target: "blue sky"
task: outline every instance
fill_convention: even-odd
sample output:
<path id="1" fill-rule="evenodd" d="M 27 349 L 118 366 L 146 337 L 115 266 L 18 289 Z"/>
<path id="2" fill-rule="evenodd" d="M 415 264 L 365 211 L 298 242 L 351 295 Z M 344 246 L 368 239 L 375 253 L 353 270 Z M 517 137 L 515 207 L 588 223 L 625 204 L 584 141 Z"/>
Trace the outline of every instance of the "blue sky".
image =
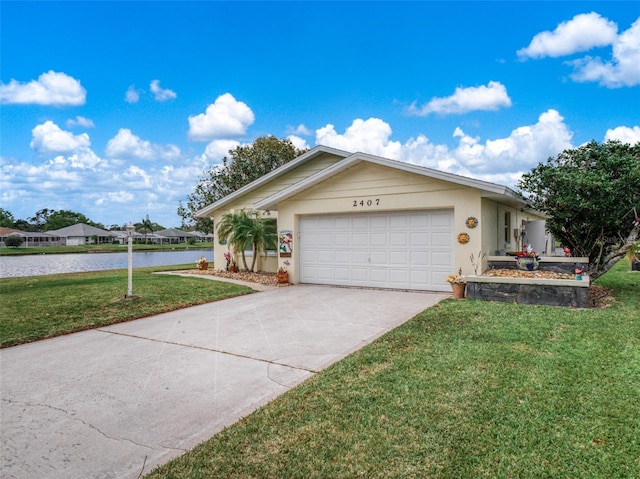
<path id="1" fill-rule="evenodd" d="M 106 225 L 137 221 L 146 216 L 167 227 L 180 226 L 177 205 L 192 192 L 202 172 L 218 164 L 229 149 L 267 134 L 291 138 L 298 147 L 327 146 L 370 153 L 513 186 L 521 174 L 553 155 L 592 140 L 619 139 L 633 144 L 640 139 L 640 2 L 243 2 L 105 2 L 1 2 L 1 59 L 0 206 L 23 220 L 42 208 L 75 210 Z"/>

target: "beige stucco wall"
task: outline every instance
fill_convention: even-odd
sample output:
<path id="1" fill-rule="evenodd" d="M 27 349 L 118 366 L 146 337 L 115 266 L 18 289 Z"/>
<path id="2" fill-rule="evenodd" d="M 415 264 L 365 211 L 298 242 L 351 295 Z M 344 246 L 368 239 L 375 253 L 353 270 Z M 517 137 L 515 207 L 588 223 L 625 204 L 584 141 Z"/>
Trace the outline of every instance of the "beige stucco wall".
<path id="1" fill-rule="evenodd" d="M 297 244 L 300 217 L 306 215 L 353 213 L 369 213 L 387 211 L 434 209 L 454 209 L 454 237 L 456 266 L 453 274 L 461 267 L 464 275 L 472 273 L 469 257 L 470 251 L 478 251 L 482 246 L 481 198 L 478 190 L 386 167 L 368 163 L 362 163 L 278 205 L 278 230 L 293 230 L 293 256 L 288 267 L 290 281 L 295 283 L 299 280 L 297 268 L 299 251 Z M 469 216 L 478 217 L 480 225 L 473 230 L 467 228 L 464 223 Z M 457 235 L 462 232 L 468 232 L 471 238 L 468 244 L 462 245 L 457 242 Z M 368 199 L 374 200 L 371 206 L 366 206 Z M 359 206 L 359 200 L 364 200 L 364 206 Z M 354 206 L 354 200 L 358 206 Z"/>

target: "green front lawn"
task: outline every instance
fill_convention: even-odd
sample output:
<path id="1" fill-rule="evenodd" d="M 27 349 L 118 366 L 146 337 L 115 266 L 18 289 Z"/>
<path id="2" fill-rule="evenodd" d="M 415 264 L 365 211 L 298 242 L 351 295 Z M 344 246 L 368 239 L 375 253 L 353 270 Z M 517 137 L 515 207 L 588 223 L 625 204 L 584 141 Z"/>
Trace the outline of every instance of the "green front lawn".
<path id="1" fill-rule="evenodd" d="M 133 269 L 133 299 L 125 299 L 128 283 L 128 270 L 118 270 L 0 279 L 0 296 L 2 300 L 0 311 L 0 347 L 5 347 L 87 329 L 98 327 L 248 293 L 253 290 L 246 287 L 224 282 L 168 275 L 151 274 L 156 271 L 194 268 L 192 264 L 179 266 L 140 268 Z"/>
<path id="2" fill-rule="evenodd" d="M 186 454 L 150 473 L 149 478 L 435 478 L 640 478 L 640 273 L 629 273 L 629 263 L 622 262 L 598 282 L 613 288 L 616 299 L 608 308 L 585 310 L 474 301 L 448 300 L 420 314 L 402 326 L 315 376 Z"/>

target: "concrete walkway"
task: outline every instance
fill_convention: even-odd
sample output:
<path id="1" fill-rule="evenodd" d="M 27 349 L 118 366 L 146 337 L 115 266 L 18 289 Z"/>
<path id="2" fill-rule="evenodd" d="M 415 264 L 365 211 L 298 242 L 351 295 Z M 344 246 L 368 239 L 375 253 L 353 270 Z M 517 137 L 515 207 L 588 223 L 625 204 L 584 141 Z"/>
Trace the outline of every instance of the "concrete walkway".
<path id="1" fill-rule="evenodd" d="M 8 478 L 136 478 L 188 450 L 254 410 L 449 295 L 311 286 L 297 286 L 282 288 L 265 288 L 262 292 L 30 344 L 0 350 L 1 424 L 1 452 L 0 477 Z"/>

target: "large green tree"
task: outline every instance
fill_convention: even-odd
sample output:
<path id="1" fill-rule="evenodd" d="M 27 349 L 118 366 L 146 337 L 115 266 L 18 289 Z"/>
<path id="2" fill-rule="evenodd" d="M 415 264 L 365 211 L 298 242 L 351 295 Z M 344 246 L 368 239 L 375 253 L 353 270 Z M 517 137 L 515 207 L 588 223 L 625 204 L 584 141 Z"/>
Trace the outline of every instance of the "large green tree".
<path id="1" fill-rule="evenodd" d="M 273 136 L 267 136 L 256 139 L 251 145 L 239 146 L 229 151 L 229 156 L 223 158 L 222 163 L 207 171 L 200 177 L 193 193 L 188 196 L 186 204 L 180 203 L 177 214 L 182 218 L 182 227 L 194 227 L 201 231 L 208 232 L 212 230 L 211 220 L 194 217 L 196 212 L 294 159 L 306 151 L 297 149 L 289 139 L 279 139 Z"/>
<path id="2" fill-rule="evenodd" d="M 0 208 L 0 227 L 12 228 L 14 225 L 15 219 L 13 215 L 10 211 L 3 209 L 5 208 Z"/>
<path id="3" fill-rule="evenodd" d="M 255 268 L 259 254 L 268 249 L 276 249 L 277 238 L 277 234 L 275 221 L 271 218 L 261 218 L 259 212 L 242 210 L 238 213 L 227 213 L 223 215 L 217 227 L 217 232 L 220 240 L 225 241 L 233 249 L 234 253 L 240 252 L 243 264 L 245 270 L 253 272 Z M 253 250 L 253 259 L 251 269 L 247 266 L 245 251 L 250 248 Z"/>
<path id="4" fill-rule="evenodd" d="M 603 144 L 594 141 L 575 149 L 567 150 L 539 165 L 523 176 L 518 185 L 532 207 L 545 213 L 549 216 L 546 222 L 547 228 L 563 245 L 570 248 L 574 256 L 587 256 L 590 261 L 590 273 L 593 280 L 607 271 L 636 243 L 640 231 L 640 142 L 633 146 L 616 141 L 609 141 Z"/>

